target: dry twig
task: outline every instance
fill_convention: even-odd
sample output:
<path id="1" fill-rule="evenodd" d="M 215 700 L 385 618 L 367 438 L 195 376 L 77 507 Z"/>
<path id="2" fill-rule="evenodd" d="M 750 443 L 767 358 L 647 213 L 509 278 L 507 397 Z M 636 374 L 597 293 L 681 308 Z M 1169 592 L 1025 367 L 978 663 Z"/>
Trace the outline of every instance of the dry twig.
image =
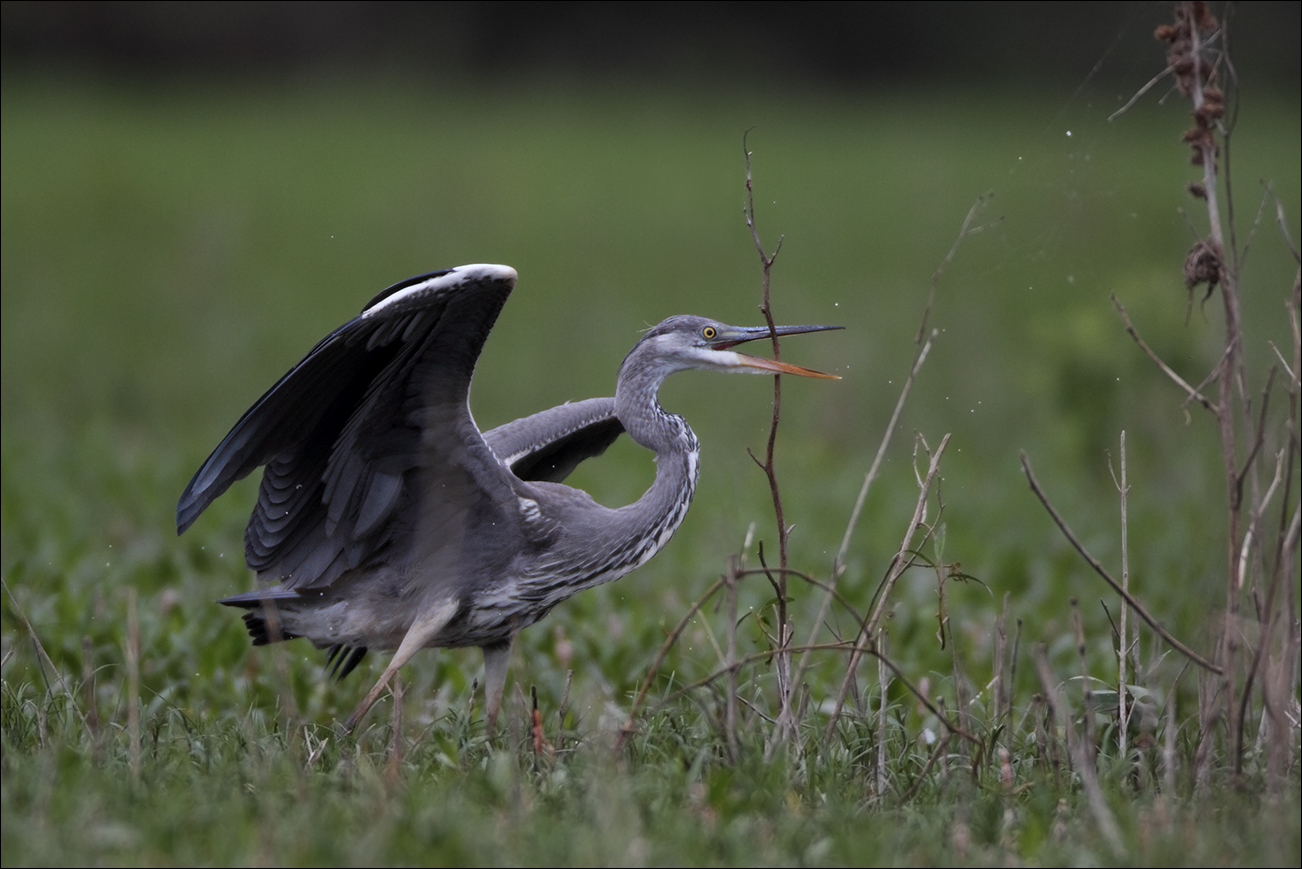
<path id="1" fill-rule="evenodd" d="M 1084 547 L 1048 499 L 1034 475 L 1029 459 L 1023 451 L 1021 457 L 1022 466 L 1032 490 L 1063 534 L 1082 557 L 1162 639 L 1199 666 L 1212 673 L 1221 674 L 1222 669 L 1204 658 L 1177 639 L 1167 631 L 1160 624 L 1136 598 L 1110 575 L 1107 571 Z"/>
<path id="2" fill-rule="evenodd" d="M 756 226 L 750 151 L 747 144 L 748 131 L 743 137 L 746 197 L 743 213 L 762 267 L 762 302 L 760 309 L 769 328 L 774 360 L 780 360 L 780 348 L 770 304 L 771 269 L 781 249 L 783 238 L 780 237 L 771 255 L 766 253 Z M 779 545 L 779 567 L 784 572 L 787 566 L 787 538 L 788 534 L 775 467 L 775 446 L 781 411 L 781 376 L 774 375 L 773 409 L 764 460 L 760 462 L 752 452 L 751 456 L 762 469 L 768 480 L 774 509 Z M 794 686 L 790 678 L 791 655 L 784 652 L 777 656 L 775 663 L 778 685 L 780 710 L 779 721 L 790 723 L 790 705 Z M 778 616 L 777 646 L 779 650 L 786 649 L 792 639 L 788 611 L 788 599 L 785 573 L 779 573 L 776 584 Z"/>

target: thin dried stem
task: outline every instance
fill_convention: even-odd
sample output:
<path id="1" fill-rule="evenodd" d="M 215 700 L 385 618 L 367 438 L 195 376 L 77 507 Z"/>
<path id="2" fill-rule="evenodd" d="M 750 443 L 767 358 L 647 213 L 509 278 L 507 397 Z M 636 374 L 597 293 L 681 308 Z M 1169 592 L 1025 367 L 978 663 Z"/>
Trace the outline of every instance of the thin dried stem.
<path id="1" fill-rule="evenodd" d="M 1013 654 L 1012 655 L 1009 674 L 1009 680 L 1010 690 L 1008 696 L 1008 706 L 1004 714 L 1005 719 L 1010 718 L 1012 713 L 1012 703 L 1013 691 L 1016 685 L 1017 666 L 1020 652 L 1020 644 L 1023 626 L 1023 622 L 1020 618 L 1016 620 L 1016 630 L 1014 638 Z"/>
<path id="2" fill-rule="evenodd" d="M 963 241 L 969 236 L 986 229 L 989 225 L 973 226 L 975 220 L 993 196 L 992 192 L 978 198 L 970 208 L 951 247 L 932 275 L 929 295 L 914 342 L 918 349 L 878 446 L 876 453 L 858 493 L 834 561 L 827 592 L 821 601 L 818 614 L 812 622 L 807 645 L 812 645 L 828 614 L 834 591 L 846 568 L 846 559 L 853 534 L 858 525 L 867 496 L 877 476 L 909 395 L 938 335 L 938 330 L 927 328 L 941 276 L 955 257 Z M 800 684 L 809 665 L 809 655 L 800 656 L 793 682 Z"/>
<path id="3" fill-rule="evenodd" d="M 1002 609 L 996 621 L 994 656 L 994 694 L 995 726 L 997 727 L 1004 722 L 1004 712 L 1010 687 L 1006 674 L 1007 646 L 1007 629 L 1010 600 L 1010 593 L 1005 592 Z"/>
<path id="4" fill-rule="evenodd" d="M 1130 650 L 1130 642 L 1128 617 L 1129 609 L 1123 597 L 1119 618 L 1118 659 L 1118 745 L 1120 755 L 1124 758 L 1127 753 L 1128 733 L 1131 709 L 1128 703 L 1128 686 L 1127 661 Z M 1117 482 L 1120 504 L 1121 562 L 1121 585 L 1124 592 L 1129 593 L 1128 508 L 1128 495 L 1126 434 L 1123 429 L 1120 434 L 1120 478 Z"/>
<path id="5" fill-rule="evenodd" d="M 955 700 L 956 712 L 960 725 L 969 730 L 975 729 L 975 723 L 971 711 L 973 699 L 961 654 L 957 643 L 953 642 L 950 636 L 949 649 L 951 656 L 951 663 L 954 679 Z M 968 756 L 967 746 L 962 746 L 960 750 L 963 755 Z M 948 635 L 948 622 L 947 617 L 944 629 Z M 974 765 L 978 755 L 971 755 Z M 942 579 L 940 586 L 943 590 L 944 584 Z M 979 743 L 977 747 L 979 755 L 980 747 Z"/>
<path id="6" fill-rule="evenodd" d="M 881 650 L 843 641 L 833 643 L 815 644 L 790 648 L 792 652 L 836 651 L 849 653 L 853 656 L 872 655 L 882 662 L 918 701 L 942 721 L 949 731 L 980 747 L 980 741 L 947 718 L 941 709 L 932 704 L 925 692 L 918 689 Z M 693 606 L 666 640 L 657 659 L 634 702 L 630 716 L 616 742 L 616 750 L 621 750 L 628 736 L 635 731 L 634 719 L 646 696 L 651 682 L 671 647 L 677 642 L 686 626 L 695 615 L 715 593 L 726 585 L 727 577 L 721 577 Z M 661 700 L 657 709 L 677 698 L 713 683 L 723 676 L 738 672 L 752 663 L 771 660 L 781 651 L 775 647 L 751 655 L 739 660 L 735 659 L 710 675 L 672 693 Z M 736 570 L 735 578 L 770 576 L 770 571 L 766 569 Z M 837 593 L 837 598 L 859 624 L 861 632 L 866 628 L 866 621 L 854 611 L 854 607 Z M 785 574 L 799 579 L 818 588 L 827 588 L 822 583 L 797 571 L 787 570 Z"/>
<path id="7" fill-rule="evenodd" d="M 914 343 L 919 347 L 869 470 L 859 492 L 834 563 L 834 582 L 842 574 L 852 535 L 858 523 L 869 490 L 876 477 L 909 394 L 938 334 L 938 330 L 928 330 L 927 326 L 934 304 L 937 287 L 943 272 L 955 257 L 962 242 L 969 236 L 985 229 L 990 225 L 972 227 L 973 221 L 994 194 L 986 194 L 978 198 L 969 210 L 951 247 L 933 274 L 929 296 Z"/>
<path id="8" fill-rule="evenodd" d="M 743 135 L 746 196 L 744 216 L 761 264 L 763 297 L 760 309 L 769 328 L 775 362 L 780 359 L 780 347 L 770 303 L 771 269 L 783 245 L 781 236 L 771 255 L 766 253 L 756 225 L 751 159 L 752 154 L 747 145 L 748 132 Z M 779 567 L 784 570 L 787 566 L 787 538 L 788 534 L 775 467 L 775 445 L 781 414 L 781 376 L 776 374 L 773 379 L 774 389 L 773 410 L 762 468 L 769 482 L 778 535 L 779 551 Z M 793 683 L 790 678 L 791 657 L 789 653 L 778 654 L 775 664 L 778 684 L 780 710 L 779 721 L 789 722 Z M 777 644 L 779 649 L 785 649 L 790 643 L 788 601 L 785 574 L 779 574 L 777 596 L 778 618 Z"/>
<path id="9" fill-rule="evenodd" d="M 727 563 L 727 569 L 724 577 L 727 609 L 726 642 L 726 666 L 728 673 L 725 713 L 725 742 L 730 759 L 735 763 L 739 756 L 736 730 L 738 722 L 738 670 L 733 666 L 737 659 L 737 602 L 738 564 L 735 556 L 729 556 Z"/>
<path id="10" fill-rule="evenodd" d="M 878 592 L 875 606 L 863 631 L 867 638 L 875 633 L 885 614 L 886 605 L 893 587 L 905 570 L 913 562 L 906 554 L 917 549 L 912 544 L 913 536 L 919 528 L 923 527 L 923 521 L 931 491 L 938 478 L 940 464 L 951 437 L 951 433 L 946 433 L 934 454 L 930 458 L 928 470 L 925 479 L 920 480 L 919 495 L 909 527 L 905 534 L 901 547 L 898 549 L 886 578 Z"/>
<path id="11" fill-rule="evenodd" d="M 1113 293 L 1110 297 L 1124 324 L 1127 332 L 1146 355 L 1158 366 L 1160 370 L 1186 394 L 1189 400 L 1195 401 L 1200 404 L 1206 409 L 1219 416 L 1220 410 L 1197 389 L 1191 386 L 1151 349 L 1139 334 L 1132 322 L 1125 308 Z"/>
<path id="12" fill-rule="evenodd" d="M 912 801 L 927 779 L 928 775 L 939 759 L 947 754 L 954 738 L 952 734 L 946 736 L 943 740 L 939 740 L 913 785 L 909 789 L 901 798 L 901 804 L 907 804 Z"/>
<path id="13" fill-rule="evenodd" d="M 879 797 L 884 794 L 887 786 L 887 720 L 889 680 L 885 658 L 889 651 L 887 632 L 882 632 L 879 645 L 882 653 L 878 658 L 878 680 L 880 694 L 877 721 L 877 752 L 876 775 L 876 792 Z"/>
<path id="14" fill-rule="evenodd" d="M 1176 741 L 1177 735 L 1176 712 L 1177 694 L 1174 681 L 1167 697 L 1167 712 L 1164 731 L 1162 749 L 1162 773 L 1163 789 L 1165 793 L 1175 793 L 1176 759 Z"/>
<path id="15" fill-rule="evenodd" d="M 1272 650 L 1276 630 L 1282 627 L 1283 614 L 1277 611 L 1276 600 L 1284 575 L 1277 569 L 1270 572 L 1265 599 L 1260 608 L 1259 619 L 1261 630 L 1257 645 L 1245 677 L 1245 685 L 1240 699 L 1239 710 L 1240 720 L 1246 720 L 1252 686 L 1264 666 L 1269 671 L 1273 662 L 1266 660 L 1268 652 L 1274 652 L 1271 657 L 1283 660 L 1286 653 L 1284 649 Z M 1285 701 L 1286 691 L 1275 692 L 1271 678 L 1261 678 L 1261 695 L 1264 711 L 1263 731 L 1268 723 L 1276 741 L 1281 739 L 1288 729 L 1281 706 Z M 1285 487 L 1284 499 L 1286 504 L 1292 475 L 1285 472 L 1286 451 L 1281 450 L 1276 457 L 1274 477 L 1265 494 L 1254 506 L 1252 527 L 1259 527 L 1262 514 L 1281 485 Z M 1236 761 L 1241 763 L 1242 749 L 1242 743 L 1236 749 Z M 1287 531 L 1282 527 L 1278 543 L 1283 544 Z M 1275 560 L 1276 568 L 1282 559 L 1277 555 Z M 1241 773 L 1241 767 L 1236 767 L 1236 773 Z M 1285 639 L 1280 646 L 1288 646 Z"/>
<path id="16" fill-rule="evenodd" d="M 1081 613 L 1077 598 L 1071 597 L 1070 602 L 1074 632 L 1078 657 L 1080 661 L 1084 702 L 1084 712 L 1083 718 L 1084 741 L 1081 751 L 1081 756 L 1091 767 L 1095 766 L 1093 722 L 1094 702 L 1092 680 L 1089 673 L 1086 641 Z"/>
<path id="17" fill-rule="evenodd" d="M 23 625 L 35 649 L 42 676 L 46 683 L 46 691 L 53 693 L 57 685 L 58 691 L 68 698 L 72 707 L 84 725 L 87 725 L 87 718 L 76 701 L 76 696 L 68 681 L 50 657 L 31 623 L 23 611 L 6 582 L 0 579 L 0 586 L 10 602 L 11 611 Z M 46 671 L 46 667 L 53 676 L 53 685 Z"/>
<path id="18" fill-rule="evenodd" d="M 855 671 L 862 654 L 872 652 L 876 633 L 884 614 L 891 591 L 901 575 L 913 563 L 908 553 L 917 549 L 913 545 L 913 538 L 922 523 L 932 486 L 938 474 L 940 462 L 951 437 L 947 432 L 932 458 L 926 478 L 920 487 L 919 497 L 902 542 L 878 591 L 876 604 L 866 624 L 861 628 L 839 692 L 836 704 L 825 731 L 825 739 L 830 739 L 841 713 L 853 679 Z"/>
<path id="19" fill-rule="evenodd" d="M 834 562 L 833 572 L 834 578 L 839 578 L 845 571 L 845 561 L 853 533 L 857 527 L 867 495 L 878 474 L 886 452 L 898 423 L 904 406 L 918 375 L 930 352 L 939 331 L 933 329 L 919 348 L 886 427 L 885 432 L 858 494 Z"/>
<path id="20" fill-rule="evenodd" d="M 389 689 L 393 702 L 391 717 L 391 730 L 389 756 L 386 768 L 386 774 L 390 781 L 399 781 L 401 768 L 406 756 L 406 744 L 403 733 L 404 705 L 405 695 L 401 671 L 397 671 L 390 682 Z"/>
<path id="21" fill-rule="evenodd" d="M 918 702 L 940 721 L 947 731 L 978 747 L 982 744 L 977 737 L 963 729 L 959 723 L 952 721 L 938 705 L 933 703 L 924 691 L 915 686 L 892 660 L 876 648 L 868 649 L 846 642 L 816 644 L 808 647 L 792 647 L 791 651 L 827 651 L 847 653 L 860 656 L 867 654 L 881 661 Z M 679 697 L 692 693 L 719 680 L 731 670 L 739 670 L 755 663 L 772 661 L 780 650 L 770 648 L 756 652 L 738 660 L 730 667 L 720 669 L 664 697 L 655 709 L 661 708 Z"/>
<path id="22" fill-rule="evenodd" d="M 142 743 L 140 713 L 140 652 L 141 646 L 137 604 L 137 594 L 134 586 L 127 586 L 127 635 L 124 655 L 127 674 L 128 692 L 128 703 L 129 765 L 133 779 L 139 780 L 142 762 Z"/>
<path id="23" fill-rule="evenodd" d="M 840 578 L 845 572 L 845 561 L 853 532 L 857 525 L 868 493 L 877 476 L 906 401 L 920 370 L 930 351 L 937 333 L 934 329 L 918 351 L 889 421 L 873 461 L 860 489 L 833 565 L 833 570 L 817 615 L 812 622 L 810 635 L 806 645 L 815 643 L 817 633 L 827 617 Z M 809 664 L 808 654 L 800 656 L 794 680 L 798 685 L 802 680 Z"/>
<path id="24" fill-rule="evenodd" d="M 1058 690 L 1051 673 L 1043 644 L 1038 644 L 1035 651 L 1036 667 L 1046 699 L 1059 729 L 1065 733 L 1073 763 L 1079 774 L 1091 813 L 1102 836 L 1117 857 L 1125 857 L 1125 851 L 1116 821 L 1103 795 L 1095 765 L 1087 750 L 1076 733 L 1062 697 Z"/>
<path id="25" fill-rule="evenodd" d="M 941 276 L 956 256 L 963 241 L 971 235 L 980 232 L 1001 221 L 997 219 L 991 223 L 973 227 L 973 222 L 994 196 L 993 192 L 988 192 L 977 198 L 967 213 L 954 242 L 932 275 L 928 300 L 919 329 L 914 340 L 915 345 L 922 343 L 923 338 L 928 332 L 929 317 L 934 305 L 935 298 Z"/>
<path id="26" fill-rule="evenodd" d="M 1246 391 L 1244 387 L 1241 322 L 1236 271 L 1226 267 L 1226 245 L 1219 198 L 1219 147 L 1215 137 L 1216 103 L 1223 100 L 1215 83 L 1215 67 L 1205 61 L 1202 29 L 1215 24 L 1198 4 L 1184 3 L 1182 7 L 1188 27 L 1182 32 L 1187 36 L 1189 67 L 1187 89 L 1193 105 L 1196 125 L 1187 135 L 1203 174 L 1201 190 L 1207 213 L 1210 251 L 1218 260 L 1215 274 L 1220 283 L 1223 306 L 1226 352 L 1224 375 L 1219 380 L 1219 422 L 1225 480 L 1230 497 L 1228 509 L 1226 608 L 1224 630 L 1224 691 L 1231 746 L 1240 744 L 1242 723 L 1233 699 L 1236 694 L 1236 663 L 1239 657 L 1239 645 L 1234 624 L 1238 617 L 1243 583 L 1238 555 L 1242 524 L 1241 481 L 1237 466 L 1239 429 L 1231 409 L 1237 395 L 1241 406 L 1246 411 Z M 1228 134 L 1222 128 L 1221 139 L 1226 140 Z"/>
<path id="27" fill-rule="evenodd" d="M 720 576 L 703 595 L 694 602 L 665 640 L 643 683 L 630 708 L 629 715 L 615 743 L 615 752 L 621 751 L 629 736 L 636 731 L 635 722 L 639 711 L 652 684 L 669 652 L 690 622 L 700 610 L 720 589 L 724 588 L 726 580 Z"/>
<path id="28" fill-rule="evenodd" d="M 1139 99 L 1163 79 L 1173 72 L 1173 68 L 1169 66 L 1154 77 L 1133 94 L 1131 98 L 1120 108 L 1106 118 L 1109 122 L 1113 121 L 1125 113 L 1136 104 Z"/>
<path id="29" fill-rule="evenodd" d="M 86 706 L 85 720 L 92 739 L 98 739 L 100 725 L 100 717 L 98 707 L 94 665 L 93 661 L 94 653 L 93 642 L 89 636 L 82 636 L 82 685 Z"/>
<path id="30" fill-rule="evenodd" d="M 1267 194 L 1274 200 L 1276 208 L 1276 222 L 1282 237 L 1296 263 L 1302 264 L 1302 254 L 1293 239 L 1287 224 L 1287 220 L 1283 205 L 1275 195 L 1273 189 L 1267 186 Z"/>
<path id="31" fill-rule="evenodd" d="M 1149 613 L 1142 603 L 1112 577 L 1107 571 L 1083 546 L 1048 499 L 1034 475 L 1029 458 L 1022 451 L 1021 462 L 1031 488 L 1062 533 L 1082 557 L 1164 641 L 1205 670 L 1219 675 L 1223 672 L 1220 667 L 1207 660 L 1174 637 Z"/>

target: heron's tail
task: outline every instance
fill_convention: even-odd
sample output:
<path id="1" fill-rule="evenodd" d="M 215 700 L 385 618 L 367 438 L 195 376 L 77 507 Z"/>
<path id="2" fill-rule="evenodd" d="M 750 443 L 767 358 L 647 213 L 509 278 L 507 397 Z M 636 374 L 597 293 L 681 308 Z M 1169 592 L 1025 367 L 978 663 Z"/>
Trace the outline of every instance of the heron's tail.
<path id="1" fill-rule="evenodd" d="M 257 591 L 225 598 L 217 602 L 225 605 L 246 609 L 243 619 L 254 646 L 262 646 L 299 638 L 301 635 L 285 629 L 282 608 L 276 604 L 302 600 L 303 596 L 296 591 L 278 588 Z M 367 647 L 356 647 L 338 643 L 330 646 L 326 666 L 327 672 L 337 680 L 342 680 L 361 662 L 367 653 Z"/>

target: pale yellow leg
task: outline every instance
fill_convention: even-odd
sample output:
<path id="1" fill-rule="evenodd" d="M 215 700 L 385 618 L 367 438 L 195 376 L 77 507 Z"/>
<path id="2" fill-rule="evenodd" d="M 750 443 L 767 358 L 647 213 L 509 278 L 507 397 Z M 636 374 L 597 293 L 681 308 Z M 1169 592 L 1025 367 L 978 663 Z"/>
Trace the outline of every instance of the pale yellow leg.
<path id="1" fill-rule="evenodd" d="M 504 692 L 506 676 L 513 642 L 509 640 L 501 645 L 482 647 L 485 666 L 485 694 L 487 731 L 491 734 L 495 731 L 497 718 Z"/>
<path id="2" fill-rule="evenodd" d="M 450 600 L 437 606 L 416 620 L 409 629 L 390 663 L 376 684 L 346 722 L 345 730 L 350 733 L 378 699 L 396 672 L 418 651 L 426 646 L 447 624 L 457 612 L 459 605 L 458 601 Z"/>

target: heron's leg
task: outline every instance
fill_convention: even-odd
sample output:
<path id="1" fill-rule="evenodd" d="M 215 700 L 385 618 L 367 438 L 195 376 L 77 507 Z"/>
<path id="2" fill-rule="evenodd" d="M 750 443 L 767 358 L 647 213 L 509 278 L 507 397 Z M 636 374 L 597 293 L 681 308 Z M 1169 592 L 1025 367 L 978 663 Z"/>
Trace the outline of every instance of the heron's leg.
<path id="1" fill-rule="evenodd" d="M 423 648 L 443 629 L 456 613 L 459 607 L 458 600 L 449 600 L 437 606 L 418 618 L 409 629 L 390 663 L 376 684 L 346 722 L 345 731 L 351 732 L 379 697 L 393 676 L 412 656 L 416 652 Z"/>
<path id="2" fill-rule="evenodd" d="M 485 669 L 486 728 L 490 734 L 495 731 L 497 718 L 504 691 L 506 676 L 512 648 L 512 640 L 508 639 L 505 643 L 482 647 Z"/>

